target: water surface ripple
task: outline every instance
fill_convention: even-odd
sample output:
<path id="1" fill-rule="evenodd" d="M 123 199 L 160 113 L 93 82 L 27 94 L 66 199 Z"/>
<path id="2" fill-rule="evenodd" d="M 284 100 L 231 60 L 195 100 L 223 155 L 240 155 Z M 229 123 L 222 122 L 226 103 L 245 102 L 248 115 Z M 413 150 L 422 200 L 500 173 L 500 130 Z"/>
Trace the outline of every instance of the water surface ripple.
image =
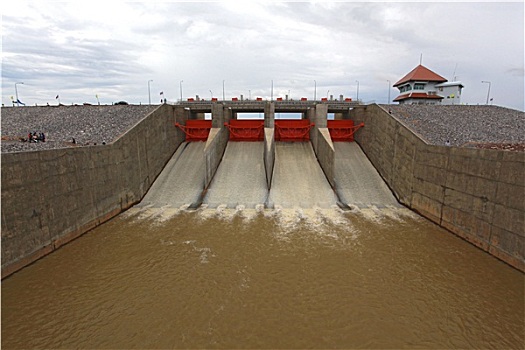
<path id="1" fill-rule="evenodd" d="M 230 210 L 220 207 L 192 212 L 171 208 L 134 208 L 6 279 L 2 283 L 2 349 L 59 348 L 350 348 L 524 348 L 524 275 L 409 211 L 401 208 L 342 212 L 335 208 L 325 209 Z"/>

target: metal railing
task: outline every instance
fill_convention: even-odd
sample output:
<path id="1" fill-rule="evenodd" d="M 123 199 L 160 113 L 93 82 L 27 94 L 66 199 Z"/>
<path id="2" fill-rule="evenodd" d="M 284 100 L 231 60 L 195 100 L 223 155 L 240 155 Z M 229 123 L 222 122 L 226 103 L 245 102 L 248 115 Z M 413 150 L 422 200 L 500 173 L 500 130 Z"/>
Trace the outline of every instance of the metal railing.
<path id="1" fill-rule="evenodd" d="M 295 109 L 312 107 L 318 104 L 327 104 L 329 109 L 337 109 L 342 110 L 354 107 L 360 105 L 360 103 L 356 101 L 325 100 L 243 100 L 221 100 L 213 101 L 200 99 L 202 100 L 178 101 L 176 104 L 186 107 L 192 108 L 192 107 L 201 109 L 204 108 L 211 108 L 212 103 L 217 103 L 222 104 L 227 107 L 238 109 L 264 109 L 264 105 L 269 102 L 274 103 L 276 108 L 285 108 Z"/>

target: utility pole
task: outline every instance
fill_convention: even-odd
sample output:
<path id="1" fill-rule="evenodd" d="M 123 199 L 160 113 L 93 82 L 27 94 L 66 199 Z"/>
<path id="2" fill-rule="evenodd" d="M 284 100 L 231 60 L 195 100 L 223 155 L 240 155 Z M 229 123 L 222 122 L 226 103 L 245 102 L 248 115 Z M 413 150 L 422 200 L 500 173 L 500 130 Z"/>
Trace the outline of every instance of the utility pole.
<path id="1" fill-rule="evenodd" d="M 151 105 L 151 98 L 150 87 L 150 83 L 154 81 L 152 80 L 148 80 L 148 91 L 149 105 Z"/>
<path id="2" fill-rule="evenodd" d="M 388 104 L 390 104 L 390 80 L 387 80 L 388 84 Z"/>
<path id="3" fill-rule="evenodd" d="M 488 105 L 490 92 L 491 84 L 491 82 L 489 81 L 480 81 L 483 83 L 488 83 L 489 85 L 488 84 L 488 89 L 486 101 L 486 105 Z"/>
<path id="4" fill-rule="evenodd" d="M 20 102 L 19 100 L 17 88 L 17 84 L 24 84 L 24 82 L 16 82 L 15 85 L 15 91 L 16 99 L 17 107 L 19 107 Z"/>

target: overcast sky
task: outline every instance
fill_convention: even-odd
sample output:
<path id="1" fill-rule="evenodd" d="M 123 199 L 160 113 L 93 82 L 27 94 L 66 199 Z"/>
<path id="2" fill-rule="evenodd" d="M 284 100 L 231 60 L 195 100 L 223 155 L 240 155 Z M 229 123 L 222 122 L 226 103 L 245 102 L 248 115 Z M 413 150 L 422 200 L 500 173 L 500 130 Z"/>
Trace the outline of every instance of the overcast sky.
<path id="1" fill-rule="evenodd" d="M 390 87 L 422 61 L 423 65 L 451 81 L 455 78 L 464 84 L 462 103 L 485 105 L 489 84 L 480 81 L 490 81 L 493 104 L 524 110 L 524 1 L 504 3 L 496 2 L 303 2 L 149 2 L 118 3 L 113 1 L 60 3 L 13 1 L 2 6 L 2 103 L 9 105 L 17 85 L 19 100 L 29 105 L 57 104 L 57 94 L 62 104 L 98 103 L 107 104 L 122 100 L 132 103 L 149 103 L 148 80 L 152 103 L 160 103 L 160 91 L 169 102 L 178 100 L 182 91 L 183 97 L 222 98 L 224 89 L 225 97 L 270 98 L 273 84 L 273 98 L 289 95 L 294 99 L 345 95 L 355 99 L 359 85 L 359 99 L 365 102 L 387 103 L 389 92 L 391 101 L 399 94 L 397 89 Z"/>

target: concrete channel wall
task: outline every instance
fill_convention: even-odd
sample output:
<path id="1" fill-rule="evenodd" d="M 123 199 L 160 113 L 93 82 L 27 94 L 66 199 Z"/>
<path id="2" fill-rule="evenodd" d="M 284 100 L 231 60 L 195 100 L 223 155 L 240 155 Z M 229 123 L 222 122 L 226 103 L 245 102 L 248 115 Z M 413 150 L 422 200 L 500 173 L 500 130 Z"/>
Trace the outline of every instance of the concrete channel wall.
<path id="1" fill-rule="evenodd" d="M 525 199 L 525 185 L 523 181 L 525 170 L 525 153 L 494 150 L 452 147 L 429 145 L 377 104 L 353 109 L 350 117 L 356 123 L 365 122 L 365 127 L 354 136 L 365 153 L 395 194 L 399 201 L 434 222 L 525 273 Z"/>
<path id="2" fill-rule="evenodd" d="M 317 134 L 315 138 L 315 142 L 316 144 L 314 148 L 319 163 L 328 181 L 332 187 L 335 187 L 335 151 L 334 146 L 332 142 L 328 128 L 317 128 L 316 126 L 315 130 Z"/>
<path id="3" fill-rule="evenodd" d="M 267 184 L 267 188 L 270 189 L 272 181 L 274 164 L 275 164 L 275 147 L 274 128 L 264 128 L 264 145 L 265 143 L 264 152 L 264 161 L 266 176 Z"/>
<path id="4" fill-rule="evenodd" d="M 2 154 L 1 190 L 2 210 L 2 249 L 2 279 L 113 217 L 140 201 L 184 138 L 184 134 L 172 124 L 184 121 L 184 110 L 170 105 L 161 105 L 115 142 L 107 145 L 68 148 L 31 152 L 9 153 Z"/>
<path id="5" fill-rule="evenodd" d="M 228 129 L 223 126 L 222 128 L 212 128 L 209 134 L 204 151 L 205 163 L 205 178 L 204 189 L 207 189 L 211 183 L 216 172 L 219 166 L 226 148 L 228 141 L 229 137 L 229 133 Z"/>

